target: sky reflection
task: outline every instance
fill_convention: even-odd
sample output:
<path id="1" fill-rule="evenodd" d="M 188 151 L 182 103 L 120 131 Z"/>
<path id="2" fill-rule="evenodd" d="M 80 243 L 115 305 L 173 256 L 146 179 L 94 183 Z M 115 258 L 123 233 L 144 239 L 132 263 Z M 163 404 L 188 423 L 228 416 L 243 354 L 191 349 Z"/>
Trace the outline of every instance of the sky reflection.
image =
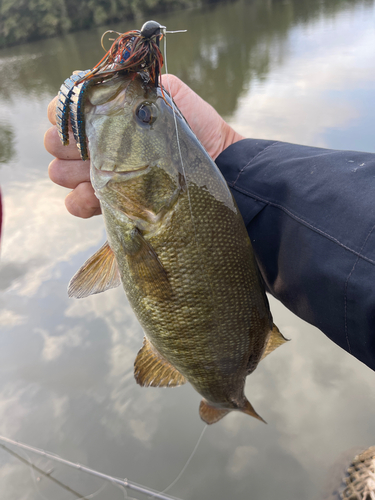
<path id="1" fill-rule="evenodd" d="M 280 61 L 278 55 L 278 45 L 276 40 L 270 50 L 274 62 L 266 81 L 255 81 L 249 91 L 239 99 L 236 111 L 230 120 L 233 126 L 244 135 L 250 137 L 268 138 L 324 147 L 374 151 L 373 141 L 369 141 L 374 125 L 373 119 L 375 108 L 374 99 L 368 95 L 374 87 L 375 77 L 375 33 L 373 27 L 373 16 L 369 15 L 370 9 L 349 7 L 334 17 L 327 18 L 323 15 L 307 25 L 297 25 L 290 30 L 284 50 L 289 56 Z M 358 138 L 358 128 L 365 139 Z"/>

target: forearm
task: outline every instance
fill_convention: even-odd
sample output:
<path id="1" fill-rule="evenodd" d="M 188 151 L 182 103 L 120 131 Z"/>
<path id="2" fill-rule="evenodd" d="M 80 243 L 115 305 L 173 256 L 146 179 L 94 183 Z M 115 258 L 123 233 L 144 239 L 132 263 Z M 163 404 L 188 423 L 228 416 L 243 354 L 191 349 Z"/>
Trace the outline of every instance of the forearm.
<path id="1" fill-rule="evenodd" d="M 373 203 L 374 190 L 375 154 L 328 150 L 269 141 L 247 139 L 230 146 L 216 160 L 233 193 L 244 219 L 268 291 L 282 302 L 297 315 L 320 329 L 335 342 L 375 370 L 375 302 L 373 291 L 375 276 L 375 236 L 372 231 L 375 224 L 375 211 Z"/>

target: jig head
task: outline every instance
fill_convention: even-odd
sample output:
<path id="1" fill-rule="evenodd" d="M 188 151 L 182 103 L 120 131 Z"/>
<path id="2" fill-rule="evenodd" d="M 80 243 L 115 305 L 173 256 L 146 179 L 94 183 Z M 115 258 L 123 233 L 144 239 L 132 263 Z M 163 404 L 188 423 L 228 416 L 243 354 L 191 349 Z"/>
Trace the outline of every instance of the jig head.
<path id="1" fill-rule="evenodd" d="M 122 34 L 112 31 L 108 31 L 103 34 L 101 42 L 103 47 L 103 39 L 106 33 L 115 33 L 119 35 L 113 42 L 110 48 L 105 55 L 93 69 L 77 72 L 64 81 L 59 91 L 56 112 L 56 123 L 59 136 L 63 145 L 69 145 L 69 117 L 76 142 L 83 160 L 89 159 L 85 129 L 84 108 L 84 98 L 88 87 L 105 81 L 111 78 L 116 74 L 126 74 L 142 72 L 148 74 L 150 83 L 159 86 L 159 76 L 164 61 L 159 47 L 161 38 L 167 33 L 177 33 L 166 31 L 166 27 L 161 25 L 155 21 L 150 20 L 145 23 L 140 30 L 133 30 Z"/>

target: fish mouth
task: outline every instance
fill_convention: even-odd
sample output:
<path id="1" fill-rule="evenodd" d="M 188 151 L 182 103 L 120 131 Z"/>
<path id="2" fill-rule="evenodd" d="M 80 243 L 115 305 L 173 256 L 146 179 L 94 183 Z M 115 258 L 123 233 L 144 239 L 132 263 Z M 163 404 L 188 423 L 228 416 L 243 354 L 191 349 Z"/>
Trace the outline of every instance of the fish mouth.
<path id="1" fill-rule="evenodd" d="M 145 170 L 150 166 L 149 164 L 145 164 L 145 165 L 138 166 L 130 170 L 119 170 L 117 165 L 114 165 L 114 169 L 108 170 L 99 167 L 94 167 L 97 172 L 103 173 L 107 175 L 107 174 L 118 175 L 129 175 L 140 172 Z"/>
<path id="2" fill-rule="evenodd" d="M 122 182 L 124 178 L 129 179 L 136 177 L 141 174 L 148 170 L 151 166 L 150 164 L 141 165 L 134 168 L 130 170 L 122 171 L 124 170 L 117 170 L 117 167 L 115 165 L 113 170 L 106 170 L 97 167 L 92 164 L 91 169 L 91 180 L 94 187 L 95 191 L 102 189 L 111 181 L 118 182 Z"/>

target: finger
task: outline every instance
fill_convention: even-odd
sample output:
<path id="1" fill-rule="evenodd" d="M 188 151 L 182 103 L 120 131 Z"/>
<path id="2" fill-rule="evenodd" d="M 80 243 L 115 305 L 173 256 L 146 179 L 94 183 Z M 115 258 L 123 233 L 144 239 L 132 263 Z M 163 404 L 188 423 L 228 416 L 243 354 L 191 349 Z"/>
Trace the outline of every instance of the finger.
<path id="1" fill-rule="evenodd" d="M 56 125 L 56 109 L 57 101 L 58 97 L 56 96 L 49 104 L 48 106 L 47 113 L 48 118 L 52 125 Z"/>
<path id="2" fill-rule="evenodd" d="M 73 159 L 75 160 L 80 159 L 80 154 L 75 142 L 73 134 L 70 130 L 69 133 L 69 146 L 63 146 L 59 137 L 56 126 L 48 129 L 44 137 L 44 144 L 45 148 L 49 153 L 58 158 L 66 160 Z"/>
<path id="3" fill-rule="evenodd" d="M 88 161 L 78 160 L 62 160 L 56 158 L 49 164 L 48 171 L 50 179 L 55 183 L 66 188 L 74 189 L 81 183 L 90 181 L 90 164 Z"/>
<path id="4" fill-rule="evenodd" d="M 163 87 L 170 91 L 172 95 L 174 95 L 183 82 L 177 77 L 175 75 L 171 74 L 163 74 L 161 80 Z"/>
<path id="5" fill-rule="evenodd" d="M 172 74 L 163 75 L 162 79 L 162 83 L 165 88 L 170 92 L 173 98 L 178 101 L 182 100 L 183 101 L 188 99 L 191 100 L 201 99 L 193 90 L 176 76 Z M 181 104 L 182 103 L 176 102 L 180 107 Z"/>
<path id="6" fill-rule="evenodd" d="M 83 218 L 89 218 L 95 215 L 99 215 L 101 213 L 100 204 L 94 193 L 91 183 L 87 182 L 83 182 L 76 187 L 65 199 L 65 204 L 68 211 L 73 215 Z"/>

